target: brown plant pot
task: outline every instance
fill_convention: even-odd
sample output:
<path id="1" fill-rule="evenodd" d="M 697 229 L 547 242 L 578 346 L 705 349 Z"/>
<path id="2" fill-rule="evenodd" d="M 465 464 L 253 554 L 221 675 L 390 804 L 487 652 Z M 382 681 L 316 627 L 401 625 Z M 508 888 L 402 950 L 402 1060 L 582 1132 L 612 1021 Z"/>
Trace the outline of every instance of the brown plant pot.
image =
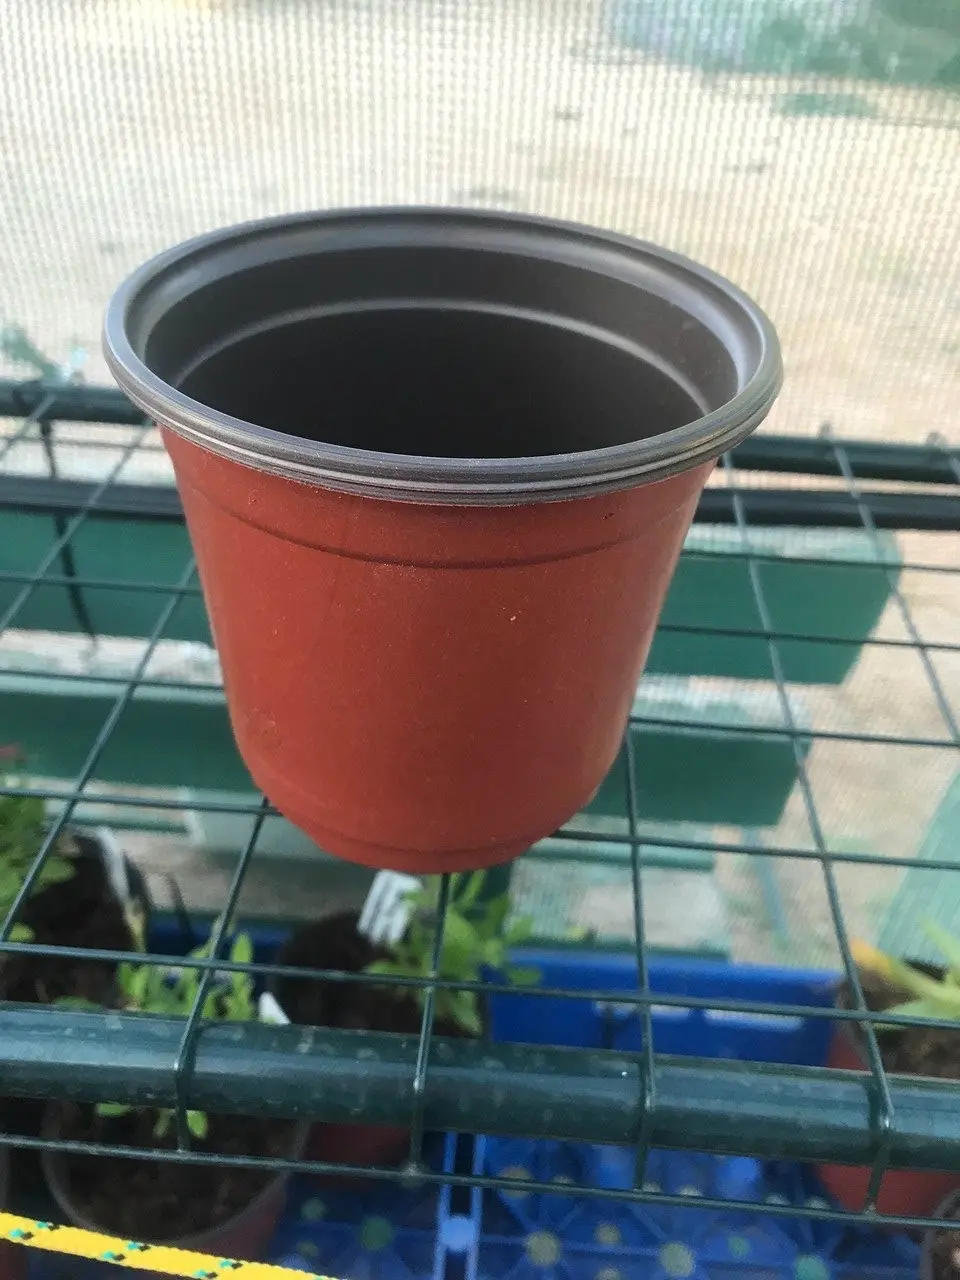
<path id="1" fill-rule="evenodd" d="M 0 1238 L 0 1280 L 25 1280 L 27 1273 L 27 1252 L 24 1247 L 7 1243 Z M 0 1210 L 8 1207 L 9 1179 L 9 1165 L 7 1149 L 0 1146 Z"/>
<path id="2" fill-rule="evenodd" d="M 900 1074 L 928 1075 L 960 1079 L 960 1031 L 908 1028 L 903 1031 L 878 1029 L 877 1038 L 885 1069 Z M 877 1208 L 880 1214 L 911 1216 L 931 1216 L 945 1197 L 960 1188 L 960 1174 L 956 1171 L 922 1171 L 891 1169 L 884 1174 L 877 1200 Z M 817 1167 L 820 1177 L 827 1189 L 843 1208 L 859 1212 L 864 1207 L 871 1171 L 869 1167 L 826 1164 Z M 865 1072 L 869 1070 L 863 1036 L 853 1024 L 840 1024 L 835 1029 L 826 1065 L 832 1068 Z M 860 974 L 868 1008 L 881 1011 L 908 998 L 906 993 L 884 983 L 874 975 Z M 838 993 L 837 1002 L 841 1008 L 850 1008 L 853 1002 L 845 983 Z M 943 970 L 917 963 L 918 967 L 934 976 L 942 976 Z"/>
<path id="3" fill-rule="evenodd" d="M 178 1234 L 169 1214 L 171 1202 L 181 1212 L 199 1195 L 207 1194 L 213 1178 L 243 1177 L 254 1184 L 255 1175 L 245 1170 L 225 1169 L 113 1158 L 117 1170 L 115 1204 L 122 1206 L 123 1221 L 101 1222 L 78 1201 L 74 1178 L 88 1195 L 94 1167 L 112 1160 L 110 1156 L 75 1156 L 48 1149 L 43 1154 L 43 1167 L 50 1192 L 64 1220 L 86 1229 L 154 1244 L 162 1244 L 242 1260 L 259 1260 L 272 1237 L 284 1205 L 289 1174 L 260 1175 L 267 1179 L 243 1206 L 215 1225 Z M 150 1185 L 154 1170 L 167 1180 L 163 1231 L 159 1232 L 142 1231 L 137 1222 L 137 1192 Z M 288 1131 L 282 1147 L 271 1154 L 301 1157 L 307 1137 L 307 1126 L 283 1122 L 258 1122 L 238 1117 L 211 1117 L 211 1122 L 232 1129 L 239 1125 L 280 1126 Z M 81 1113 L 81 1108 L 53 1106 L 47 1113 L 43 1132 L 49 1137 L 76 1136 L 72 1127 Z M 184 1184 L 175 1196 L 170 1194 L 175 1178 Z"/>
<path id="4" fill-rule="evenodd" d="M 72 837 L 74 873 L 70 880 L 47 886 L 29 898 L 19 914 L 19 920 L 31 928 L 35 942 L 56 947 L 99 948 L 122 951 L 137 947 L 122 905 L 106 871 L 100 836 L 73 833 Z M 116 964 L 106 961 L 12 953 L 0 959 L 0 1000 L 47 1004 L 63 997 L 75 997 L 104 1005 L 113 1003 Z M 46 1104 L 33 1098 L 0 1098 L 0 1131 L 23 1136 L 38 1137 Z M 36 1194 L 44 1182 L 38 1150 L 12 1146 L 9 1153 L 13 1181 L 21 1194 Z M 148 928 L 150 904 L 142 874 L 127 860 L 126 871 L 133 897 Z"/>
<path id="5" fill-rule="evenodd" d="M 420 1031 L 421 1011 L 414 999 L 400 999 L 377 988 L 359 984 L 281 977 L 271 981 L 271 989 L 282 1009 L 294 1024 L 383 1031 L 415 1036 Z M 345 911 L 295 929 L 275 958 L 278 965 L 357 972 L 388 953 L 371 943 L 357 931 L 358 913 Z M 405 1162 L 412 1138 L 408 1127 L 384 1125 L 321 1123 L 312 1125 L 305 1152 L 310 1159 L 368 1167 L 397 1168 Z M 462 1038 L 467 1034 L 459 1025 L 445 1018 L 435 1019 L 434 1035 Z M 341 1184 L 360 1181 L 338 1175 L 334 1180 Z"/>
<path id="6" fill-rule="evenodd" d="M 743 294 L 707 270 L 651 245 L 574 226 L 500 214 L 426 208 L 293 216 L 222 231 L 169 251 L 136 272 L 113 297 L 105 325 L 106 356 L 123 389 L 165 429 L 219 651 L 234 734 L 250 773 L 279 809 L 327 850 L 359 863 L 425 872 L 475 868 L 508 860 L 559 826 L 590 799 L 614 761 L 665 593 L 702 487 L 717 456 L 759 425 L 776 397 L 782 369 L 770 322 Z"/>
<path id="7" fill-rule="evenodd" d="M 954 1231 L 947 1233 L 937 1228 L 932 1228 L 924 1233 L 918 1280 L 958 1280 L 960 1276 L 960 1266 L 954 1264 L 952 1255 L 960 1248 L 960 1232 Z M 934 1217 L 944 1220 L 953 1220 L 960 1217 L 960 1191 L 954 1190 L 937 1207 Z"/>

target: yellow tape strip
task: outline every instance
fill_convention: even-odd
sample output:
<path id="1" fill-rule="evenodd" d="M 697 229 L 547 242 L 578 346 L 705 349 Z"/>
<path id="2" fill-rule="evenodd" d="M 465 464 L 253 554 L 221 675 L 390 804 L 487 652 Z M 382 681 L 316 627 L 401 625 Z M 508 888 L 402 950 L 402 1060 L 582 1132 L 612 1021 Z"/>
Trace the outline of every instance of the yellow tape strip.
<path id="1" fill-rule="evenodd" d="M 224 1280 L 228 1277 L 242 1276 L 244 1280 L 279 1280 L 282 1276 L 302 1280 L 333 1280 L 326 1277 L 261 1262 L 227 1259 L 174 1247 L 129 1241 L 78 1228 L 0 1212 L 0 1239 L 38 1249 L 107 1262 L 124 1267 L 151 1272 L 158 1272 L 196 1280 Z"/>

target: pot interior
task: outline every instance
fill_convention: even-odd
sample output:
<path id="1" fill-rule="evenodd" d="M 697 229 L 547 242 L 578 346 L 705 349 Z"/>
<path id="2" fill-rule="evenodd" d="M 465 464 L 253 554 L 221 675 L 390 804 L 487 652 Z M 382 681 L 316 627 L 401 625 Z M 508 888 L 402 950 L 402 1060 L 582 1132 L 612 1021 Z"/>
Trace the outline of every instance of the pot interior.
<path id="1" fill-rule="evenodd" d="M 701 415 L 696 401 L 669 373 L 632 351 L 572 327 L 511 313 L 429 306 L 380 306 L 301 319 L 244 336 L 209 357 L 184 379 L 181 389 L 193 399 L 245 421 L 310 440 L 381 452 L 440 457 L 519 457 L 574 452 L 623 444 L 677 427 Z"/>
<path id="2" fill-rule="evenodd" d="M 201 269 L 178 264 L 154 291 L 144 291 L 126 317 L 131 342 L 153 373 L 203 406 L 243 422 L 322 444 L 428 458 L 487 459 L 576 454 L 658 437 L 726 404 L 743 386 L 757 362 L 756 345 L 733 302 L 708 283 L 640 255 L 566 261 L 516 250 L 492 252 L 480 248 L 397 244 L 334 249 L 302 232 L 282 245 L 287 255 L 241 264 L 223 248 Z"/>

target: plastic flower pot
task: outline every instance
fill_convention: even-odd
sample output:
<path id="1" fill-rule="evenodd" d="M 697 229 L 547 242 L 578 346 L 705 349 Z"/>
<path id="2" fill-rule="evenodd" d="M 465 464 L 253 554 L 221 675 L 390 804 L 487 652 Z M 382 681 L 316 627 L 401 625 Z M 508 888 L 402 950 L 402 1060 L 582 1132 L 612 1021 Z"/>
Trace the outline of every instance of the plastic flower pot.
<path id="1" fill-rule="evenodd" d="M 960 1274 L 960 1267 L 954 1264 L 953 1255 L 960 1246 L 960 1235 L 957 1231 L 945 1232 L 937 1228 L 932 1228 L 924 1233 L 919 1271 L 919 1280 L 950 1280 Z M 947 1221 L 955 1220 L 960 1214 L 960 1191 L 955 1190 L 940 1203 L 934 1214 L 935 1218 Z"/>
<path id="2" fill-rule="evenodd" d="M 960 1188 L 960 1172 L 890 1169 L 885 1172 L 877 1198 L 877 1210 L 881 1215 L 930 1216 L 945 1197 Z M 845 1209 L 859 1213 L 865 1206 L 871 1171 L 868 1166 L 828 1164 L 818 1166 L 819 1176 L 834 1199 Z M 835 1028 L 829 1049 L 826 1065 L 831 1068 L 865 1072 L 869 1069 L 863 1037 L 852 1024 L 842 1023 Z M 905 993 L 889 987 L 883 994 L 874 989 L 877 980 L 871 979 L 872 985 L 863 984 L 869 1008 L 883 1009 L 905 998 Z M 877 1031 L 878 1043 L 887 1070 L 896 1070 L 887 1060 L 887 1055 L 898 1038 L 913 1033 L 913 1027 L 899 1031 L 890 1029 Z M 956 1073 L 960 1079 L 960 1028 L 955 1032 L 936 1032 L 938 1036 L 955 1037 Z M 943 970 L 931 966 L 916 964 L 934 976 L 942 976 Z M 838 996 L 838 1003 L 844 1008 L 850 1003 L 844 988 Z"/>
<path id="3" fill-rule="evenodd" d="M 168 1245 L 222 1257 L 248 1260 L 261 1258 L 271 1239 L 284 1206 L 289 1172 L 277 1173 L 238 1213 L 209 1228 L 177 1236 L 174 1221 L 170 1222 L 171 1231 L 161 1239 L 150 1239 L 147 1243 Z M 51 1148 L 43 1152 L 43 1166 L 49 1191 L 58 1208 L 60 1219 L 85 1229 L 113 1234 L 128 1234 L 132 1240 L 136 1234 L 118 1232 L 106 1224 L 97 1222 L 78 1206 L 74 1178 L 83 1181 L 81 1163 L 72 1171 L 70 1162 L 78 1160 Z M 128 1185 L 119 1193 L 133 1199 L 144 1186 L 137 1162 L 117 1160 L 128 1169 Z M 302 1156 L 308 1133 L 307 1125 L 297 1125 L 292 1134 L 288 1153 L 294 1158 Z M 47 1112 L 45 1134 L 49 1137 L 60 1136 L 56 1110 Z M 206 1170 L 207 1180 L 216 1180 L 219 1171 L 215 1168 Z M 87 1160 L 104 1158 L 88 1156 Z"/>
<path id="4" fill-rule="evenodd" d="M 295 1024 L 349 1029 L 383 1031 L 410 1036 L 419 1036 L 423 1012 L 414 998 L 400 999 L 386 988 L 368 984 L 310 980 L 288 976 L 270 977 L 268 985 L 286 1015 Z M 373 944 L 358 929 L 358 912 L 349 911 L 332 914 L 294 929 L 276 955 L 277 965 L 358 973 L 375 960 L 386 958 L 389 953 Z M 322 1122 L 312 1125 L 304 1154 L 311 1160 L 365 1167 L 397 1168 L 408 1159 L 411 1137 L 409 1126 Z M 437 1016 L 433 1028 L 435 1036 L 460 1037 L 468 1034 L 452 1020 Z M 368 1185 L 368 1180 L 337 1174 L 321 1176 L 321 1181 L 342 1185 Z"/>
<path id="5" fill-rule="evenodd" d="M 27 1274 L 26 1248 L 0 1241 L 0 1280 L 24 1280 Z M 9 1191 L 9 1163 L 7 1149 L 0 1146 L 0 1209 L 7 1208 Z"/>
<path id="6" fill-rule="evenodd" d="M 172 458 L 222 664 L 233 730 L 246 766 L 276 806 L 327 851 L 370 865 L 425 872 L 482 867 L 517 856 L 587 803 L 613 762 L 669 580 L 704 483 L 718 455 L 747 436 L 767 415 L 782 378 L 777 336 L 760 310 L 726 280 L 657 247 L 575 226 L 491 213 L 413 209 L 300 215 L 229 229 L 171 249 L 133 273 L 111 300 L 104 329 L 107 358 L 121 386 L 159 425 Z"/>

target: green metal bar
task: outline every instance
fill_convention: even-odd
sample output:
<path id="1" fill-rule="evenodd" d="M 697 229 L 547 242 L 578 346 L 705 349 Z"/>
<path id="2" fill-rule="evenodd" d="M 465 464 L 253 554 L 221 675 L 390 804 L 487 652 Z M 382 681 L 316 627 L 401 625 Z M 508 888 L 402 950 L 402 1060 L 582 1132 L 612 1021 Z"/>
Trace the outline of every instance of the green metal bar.
<path id="1" fill-rule="evenodd" d="M 897 574 L 887 571 L 889 587 L 912 645 L 918 653 L 939 710 L 954 743 L 960 747 L 960 729 L 926 645 L 915 622 L 910 608 L 897 580 Z M 846 448 L 839 443 L 829 439 L 838 465 L 847 483 L 849 492 L 856 505 L 863 526 L 875 547 L 880 548 L 878 532 L 871 512 L 855 477 Z"/>
<path id="2" fill-rule="evenodd" d="M 657 1105 L 650 1136 L 656 1146 L 781 1158 L 868 1163 L 877 1152 L 872 1128 L 873 1092 L 862 1075 L 800 1067 L 660 1057 L 657 1061 Z M 247 1024 L 212 1024 L 202 1027 L 184 1100 L 192 1110 L 354 1121 L 359 1113 L 371 1123 L 406 1124 L 412 1111 L 419 1037 Z M 424 1080 L 424 1119 L 429 1128 L 577 1141 L 634 1143 L 640 1128 L 642 1103 L 636 1091 L 636 1055 L 483 1043 L 448 1039 Z M 172 1107 L 176 1104 L 175 1063 L 183 1032 L 183 1021 L 107 1013 L 77 1013 L 26 1006 L 0 1008 L 0 1094 L 10 1096 Z M 954 1082 L 904 1077 L 890 1081 L 899 1124 L 891 1137 L 890 1162 L 894 1167 L 960 1168 L 960 1118 Z"/>
<path id="3" fill-rule="evenodd" d="M 637 806 L 637 772 L 633 734 L 629 727 L 624 737 L 626 762 L 625 779 L 626 803 L 631 841 L 631 875 L 634 934 L 639 989 L 646 1001 L 641 1008 L 641 1049 L 637 1067 L 641 1110 L 637 1136 L 633 1180 L 634 1189 L 643 1187 L 656 1119 L 657 1097 L 657 1079 L 654 1056 L 652 1016 L 649 1000 L 651 993 L 645 928 L 642 873 L 642 863 Z"/>
<path id="4" fill-rule="evenodd" d="M 865 1132 L 877 1134 L 871 1159 L 871 1173 L 863 1211 L 869 1211 L 875 1204 L 884 1170 L 888 1167 L 897 1129 L 896 1116 L 890 1087 L 873 1024 L 868 1021 L 860 1024 L 864 1035 L 875 1103 L 871 1108 Z M 827 854 L 827 846 L 786 684 L 779 648 L 772 638 L 768 643 L 769 654 L 784 721 L 790 730 L 799 787 L 807 820 L 817 852 Z M 844 974 L 858 1012 L 867 1014 L 867 1006 L 857 967 L 853 959 L 833 864 L 823 857 L 821 863 L 831 917 L 842 961 Z M 750 536 L 745 510 L 730 459 L 725 457 L 722 464 L 731 487 L 736 521 L 745 549 L 750 550 Z M 748 568 L 751 584 L 762 625 L 770 630 L 771 620 L 761 579 L 755 561 L 748 559 Z"/>
<path id="5" fill-rule="evenodd" d="M 93 773 L 113 732 L 136 688 L 136 682 L 147 666 L 177 603 L 175 594 L 160 613 L 153 631 L 128 685 L 115 700 L 94 741 L 75 780 L 73 796 L 49 825 L 39 849 L 4 919 L 0 924 L 0 943 L 7 942 L 19 912 L 32 891 L 40 875 L 44 864 L 69 820 L 83 790 Z M 188 580 L 195 571 L 192 557 L 183 574 L 183 580 Z M 0 633 L 4 626 L 0 622 Z"/>
<path id="6" fill-rule="evenodd" d="M 55 562 L 91 512 L 110 489 L 116 477 L 135 451 L 146 428 L 142 428 L 122 451 L 120 458 L 101 482 L 86 486 L 88 491 L 82 504 L 71 509 L 76 512 L 63 529 L 61 535 L 57 537 L 35 568 L 35 578 L 24 585 L 0 617 L 0 636 L 10 627 L 46 572 Z M 46 484 L 56 484 L 60 482 L 45 480 Z"/>
<path id="7" fill-rule="evenodd" d="M 420 988 L 425 991 L 413 1079 L 413 1110 L 410 1133 L 409 1158 L 411 1166 L 418 1167 L 423 1163 L 423 1142 L 425 1127 L 426 1087 L 430 1048 L 436 1009 L 436 982 L 439 972 L 451 896 L 452 878 L 448 872 L 441 876 L 437 906 L 435 932 L 430 961 L 429 981 Z"/>
<path id="8" fill-rule="evenodd" d="M 176 1099 L 175 1108 L 178 1151 L 191 1150 L 190 1134 L 187 1119 L 186 1093 L 190 1074 L 194 1066 L 197 1042 L 201 1026 L 201 1014 L 216 971 L 209 964 L 202 972 L 191 1008 L 184 1027 L 174 1067 L 174 1079 Z M 261 800 L 260 808 L 253 822 L 250 835 L 235 868 L 222 911 L 213 924 L 210 935 L 210 961 L 222 960 L 222 949 L 227 938 L 239 896 L 266 814 L 266 800 Z"/>

